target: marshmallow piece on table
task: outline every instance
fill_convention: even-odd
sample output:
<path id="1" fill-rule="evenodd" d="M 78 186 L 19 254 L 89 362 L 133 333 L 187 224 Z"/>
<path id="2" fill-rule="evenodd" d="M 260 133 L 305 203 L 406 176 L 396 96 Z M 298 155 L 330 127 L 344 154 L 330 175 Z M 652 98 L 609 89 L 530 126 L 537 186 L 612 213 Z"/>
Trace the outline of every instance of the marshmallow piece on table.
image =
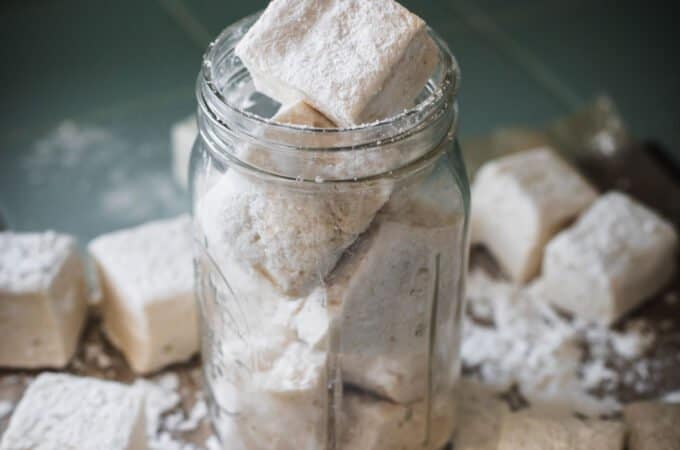
<path id="1" fill-rule="evenodd" d="M 680 450 L 680 404 L 666 404 L 651 402 L 638 402 L 624 406 L 624 417 L 629 436 L 628 441 L 629 450 Z"/>
<path id="2" fill-rule="evenodd" d="M 227 171 L 198 203 L 197 217 L 205 236 L 208 250 L 217 261 L 235 260 L 264 276 L 282 293 L 292 296 L 305 296 L 319 285 L 344 252 L 369 225 L 379 208 L 387 201 L 390 192 L 382 186 L 377 186 L 307 191 L 289 186 L 261 180 L 232 168 Z"/>
<path id="3" fill-rule="evenodd" d="M 436 45 L 429 35 L 425 23 L 393 0 L 274 0 L 238 44 L 235 51 L 249 71 L 258 90 L 283 104 L 289 104 L 302 99 L 340 126 L 349 126 L 386 118 L 414 106 L 416 97 L 423 89 L 438 61 L 439 53 Z"/>
<path id="4" fill-rule="evenodd" d="M 624 445 L 624 428 L 621 422 L 597 420 L 584 421 L 571 416 L 558 418 L 540 415 L 530 411 L 523 411 L 515 413 L 507 413 L 503 416 L 499 443 L 496 450 L 622 450 Z"/>
<path id="5" fill-rule="evenodd" d="M 172 155 L 172 165 L 173 175 L 177 183 L 184 188 L 188 188 L 189 170 L 191 154 L 194 142 L 198 134 L 197 116 L 193 115 L 173 125 L 170 132 Z"/>
<path id="6" fill-rule="evenodd" d="M 540 148 L 492 160 L 481 167 L 473 183 L 471 225 L 472 241 L 484 244 L 491 252 L 504 270 L 515 282 L 526 282 L 537 274 L 545 245 L 553 235 L 594 201 L 598 195 L 579 173 L 549 148 Z"/>
<path id="7" fill-rule="evenodd" d="M 410 405 L 401 405 L 352 392 L 344 394 L 343 403 L 343 428 L 338 448 L 344 450 L 395 450 L 410 449 L 437 450 L 444 448 L 450 439 L 455 426 L 455 418 L 450 401 L 448 406 L 435 402 L 430 418 L 425 401 Z"/>
<path id="8" fill-rule="evenodd" d="M 40 233 L 26 233 L 0 232 L 0 367 L 31 368 L 48 367 L 61 368 L 67 364 L 76 350 L 80 334 L 86 319 L 87 307 L 87 289 L 84 269 L 73 237 L 52 232 Z"/>
<path id="9" fill-rule="evenodd" d="M 102 309 L 104 329 L 115 346 L 121 350 L 134 371 L 140 373 L 148 373 L 175 362 L 186 360 L 199 350 L 198 318 L 194 299 L 191 219 L 184 215 L 176 218 L 152 222 L 133 228 L 118 231 L 100 236 L 90 243 L 89 249 L 95 261 L 101 281 L 103 293 Z"/>
<path id="10" fill-rule="evenodd" d="M 488 388 L 473 381 L 461 380 L 460 387 L 460 408 L 459 413 L 460 421 L 457 428 L 455 446 L 456 450 L 497 450 L 501 423 L 503 416 L 510 411 L 507 405 Z"/>
<path id="11" fill-rule="evenodd" d="M 44 373 L 38 376 L 28 388 L 13 415 L 0 444 L 1 450 L 25 450 L 103 449 L 112 450 L 147 450 L 145 430 L 144 403 L 143 394 L 137 389 L 113 382 L 61 374 Z"/>
<path id="12" fill-rule="evenodd" d="M 675 255 L 678 239 L 674 226 L 623 193 L 612 192 L 603 196 L 592 205 L 572 227 L 557 235 L 546 247 L 543 265 L 543 287 L 547 299 L 555 305 L 588 321 L 606 324 L 611 324 L 654 294 L 671 279 L 675 270 Z"/>

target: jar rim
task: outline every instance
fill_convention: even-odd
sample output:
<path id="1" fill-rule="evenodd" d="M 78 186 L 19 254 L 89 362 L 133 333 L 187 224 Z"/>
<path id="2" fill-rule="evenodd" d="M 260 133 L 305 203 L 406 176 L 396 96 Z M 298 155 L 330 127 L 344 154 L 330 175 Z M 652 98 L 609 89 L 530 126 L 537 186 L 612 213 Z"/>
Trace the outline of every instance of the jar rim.
<path id="1" fill-rule="evenodd" d="M 245 122 L 250 122 L 259 127 L 265 126 L 274 129 L 326 135 L 336 135 L 348 133 L 359 133 L 363 131 L 369 131 L 373 133 L 381 129 L 390 130 L 400 129 L 406 131 L 410 128 L 419 124 L 435 111 L 449 98 L 455 98 L 459 89 L 461 77 L 459 66 L 457 61 L 445 42 L 429 25 L 426 29 L 439 49 L 440 59 L 439 66 L 444 67 L 444 72 L 437 86 L 433 86 L 428 95 L 416 105 L 393 116 L 372 122 L 344 127 L 326 128 L 318 128 L 310 126 L 280 123 L 246 110 L 230 101 L 222 92 L 216 82 L 218 78 L 216 72 L 219 68 L 212 62 L 219 57 L 218 52 L 223 43 L 233 40 L 234 48 L 238 41 L 233 38 L 239 34 L 243 34 L 261 15 L 261 10 L 234 23 L 223 30 L 214 41 L 210 43 L 202 58 L 202 68 L 199 74 L 197 94 L 202 95 L 208 94 L 213 105 L 217 105 L 223 111 L 236 116 Z"/>

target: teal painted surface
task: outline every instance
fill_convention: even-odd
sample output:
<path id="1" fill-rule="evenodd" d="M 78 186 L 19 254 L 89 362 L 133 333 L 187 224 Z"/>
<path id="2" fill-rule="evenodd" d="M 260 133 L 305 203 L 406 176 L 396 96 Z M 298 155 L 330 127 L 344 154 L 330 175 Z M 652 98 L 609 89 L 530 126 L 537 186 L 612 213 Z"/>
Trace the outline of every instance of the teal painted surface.
<path id="1" fill-rule="evenodd" d="M 105 2 L 88 0 L 13 0 L 0 5 L 0 46 L 4 68 L 0 72 L 0 209 L 12 227 L 20 230 L 53 228 L 74 233 L 85 240 L 105 231 L 186 210 L 188 199 L 172 182 L 170 174 L 169 127 L 194 109 L 193 87 L 203 48 L 224 26 L 263 7 L 267 1 L 159 0 Z M 520 0 L 513 2 L 494 0 L 404 0 L 404 4 L 422 16 L 448 41 L 463 69 L 461 135 L 481 134 L 503 125 L 540 123 L 568 112 L 600 93 L 608 93 L 618 105 L 632 132 L 639 137 L 659 139 L 680 161 L 680 87 L 673 17 L 651 3 L 591 1 Z M 100 129 L 106 136 L 96 136 L 65 163 L 56 159 L 61 150 L 45 148 L 70 129 L 66 119 L 82 130 Z"/>

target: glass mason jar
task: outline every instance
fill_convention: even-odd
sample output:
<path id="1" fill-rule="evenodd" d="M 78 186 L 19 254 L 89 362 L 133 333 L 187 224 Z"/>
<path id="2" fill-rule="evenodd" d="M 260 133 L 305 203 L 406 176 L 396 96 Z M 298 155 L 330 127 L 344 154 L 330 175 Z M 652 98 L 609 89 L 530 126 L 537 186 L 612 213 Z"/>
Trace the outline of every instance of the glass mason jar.
<path id="1" fill-rule="evenodd" d="M 459 355 L 464 276 L 467 267 L 469 188 L 456 137 L 458 66 L 443 41 L 432 34 L 440 49 L 440 63 L 413 108 L 385 121 L 344 129 L 325 129 L 279 124 L 270 120 L 278 105 L 254 90 L 252 79 L 232 50 L 257 17 L 251 16 L 226 29 L 207 50 L 197 85 L 199 137 L 193 149 L 191 173 L 196 242 L 196 284 L 200 307 L 205 385 L 214 427 L 224 447 L 233 450 L 336 450 L 441 449 L 449 442 L 456 425 L 456 392 L 460 369 Z"/>

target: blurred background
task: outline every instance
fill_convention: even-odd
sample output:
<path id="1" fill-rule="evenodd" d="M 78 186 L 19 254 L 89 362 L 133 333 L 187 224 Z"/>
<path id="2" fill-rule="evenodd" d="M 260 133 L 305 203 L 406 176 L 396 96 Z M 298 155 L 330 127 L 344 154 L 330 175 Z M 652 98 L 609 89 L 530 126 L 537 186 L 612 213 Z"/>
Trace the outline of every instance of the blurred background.
<path id="1" fill-rule="evenodd" d="M 14 230 L 53 229 L 73 233 L 84 241 L 109 230 L 175 214 L 188 208 L 188 195 L 172 181 L 169 127 L 190 115 L 195 108 L 194 85 L 204 48 L 225 26 L 266 6 L 267 0 L 120 0 L 113 2 L 86 0 L 4 0 L 0 5 L 0 45 L 3 68 L 0 73 L 0 212 Z M 464 138 L 488 133 L 500 126 L 541 124 L 577 110 L 601 94 L 607 94 L 619 109 L 628 129 L 637 137 L 658 141 L 671 162 L 680 163 L 680 98 L 676 22 L 671 2 L 560 0 L 400 0 L 404 5 L 421 16 L 446 39 L 462 67 L 461 134 Z"/>

